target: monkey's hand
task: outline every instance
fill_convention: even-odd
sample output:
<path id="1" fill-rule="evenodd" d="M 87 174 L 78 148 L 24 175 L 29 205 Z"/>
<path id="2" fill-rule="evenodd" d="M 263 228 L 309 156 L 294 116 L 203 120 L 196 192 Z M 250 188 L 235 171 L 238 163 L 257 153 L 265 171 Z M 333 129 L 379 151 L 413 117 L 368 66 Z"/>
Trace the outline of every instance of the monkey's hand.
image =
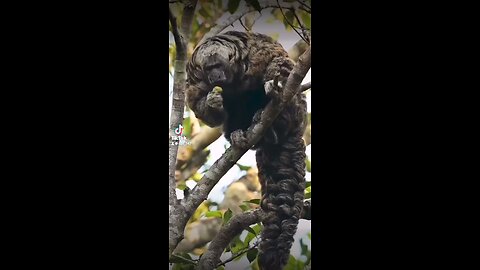
<path id="1" fill-rule="evenodd" d="M 278 81 L 278 75 L 275 79 L 265 82 L 264 87 L 266 95 L 272 98 L 273 99 L 279 99 L 281 96 L 283 86 L 282 82 Z"/>
<path id="2" fill-rule="evenodd" d="M 217 86 L 213 88 L 213 90 L 208 93 L 206 101 L 208 106 L 212 108 L 216 109 L 220 111 L 223 111 L 223 99 L 221 95 L 222 89 L 222 88 Z"/>
<path id="3" fill-rule="evenodd" d="M 230 135 L 230 139 L 232 146 L 238 148 L 243 149 L 247 149 L 248 147 L 248 141 L 247 139 L 244 131 L 240 129 L 233 131 Z"/>

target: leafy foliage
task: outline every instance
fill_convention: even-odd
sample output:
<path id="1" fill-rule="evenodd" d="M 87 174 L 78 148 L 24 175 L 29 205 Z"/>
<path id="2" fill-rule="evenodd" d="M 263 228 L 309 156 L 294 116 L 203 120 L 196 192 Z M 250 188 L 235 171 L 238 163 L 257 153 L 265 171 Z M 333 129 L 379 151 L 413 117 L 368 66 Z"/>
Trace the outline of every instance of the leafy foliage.
<path id="1" fill-rule="evenodd" d="M 228 11 L 232 14 L 234 14 L 236 10 L 237 10 L 239 6 L 240 0 L 229 0 L 228 3 Z"/>

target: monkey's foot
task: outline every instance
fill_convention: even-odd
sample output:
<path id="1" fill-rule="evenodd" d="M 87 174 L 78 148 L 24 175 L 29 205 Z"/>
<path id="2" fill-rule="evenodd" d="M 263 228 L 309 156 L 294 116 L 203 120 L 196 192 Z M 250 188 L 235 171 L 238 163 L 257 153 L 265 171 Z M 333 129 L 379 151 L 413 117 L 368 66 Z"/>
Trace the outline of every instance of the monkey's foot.
<path id="1" fill-rule="evenodd" d="M 230 134 L 230 138 L 232 146 L 237 148 L 244 149 L 248 148 L 248 141 L 246 137 L 245 132 L 242 130 L 239 129 L 234 131 Z"/>
<path id="2" fill-rule="evenodd" d="M 206 102 L 209 107 L 219 110 L 223 110 L 223 99 L 220 92 L 214 89 L 207 94 L 207 97 Z"/>

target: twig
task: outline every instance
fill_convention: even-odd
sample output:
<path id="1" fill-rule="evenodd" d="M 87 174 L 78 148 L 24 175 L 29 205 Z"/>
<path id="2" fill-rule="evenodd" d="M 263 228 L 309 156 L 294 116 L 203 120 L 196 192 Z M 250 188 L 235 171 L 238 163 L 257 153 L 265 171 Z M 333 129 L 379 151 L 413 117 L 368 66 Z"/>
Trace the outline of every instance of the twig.
<path id="1" fill-rule="evenodd" d="M 200 41 L 198 44 L 202 43 L 207 39 L 218 34 L 224 30 L 226 28 L 245 15 L 251 12 L 255 12 L 256 10 L 253 6 L 249 6 L 244 9 L 233 14 L 227 18 L 225 22 L 218 24 L 214 27 L 210 29 L 210 31 L 206 34 L 204 36 Z M 277 8 L 281 6 L 274 0 L 269 0 L 271 1 L 260 1 L 260 6 L 262 9 L 271 8 Z M 285 5 L 281 7 L 287 8 L 291 8 L 294 6 L 292 5 Z"/>
<path id="2" fill-rule="evenodd" d="M 181 35 L 179 32 L 177 22 L 177 18 L 174 16 L 172 11 L 170 7 L 169 8 L 169 18 L 172 28 L 172 33 L 174 37 L 174 40 L 176 45 L 176 49 L 177 51 L 181 51 L 182 49 L 183 43 Z"/>
<path id="3" fill-rule="evenodd" d="M 305 32 L 308 30 L 310 30 L 304 26 L 301 22 L 296 13 L 294 9 L 292 8 L 291 10 L 294 15 L 294 16 L 298 22 L 302 31 L 303 36 L 305 37 L 308 42 L 306 43 L 310 45 L 310 39 L 307 33 Z"/>
<path id="4" fill-rule="evenodd" d="M 240 19 L 239 17 L 239 21 L 241 25 L 245 30 L 247 32 L 251 31 L 244 25 L 244 24 L 241 17 Z"/>
<path id="5" fill-rule="evenodd" d="M 308 48 L 308 44 L 302 39 L 299 39 L 288 51 L 289 58 L 296 62 L 297 61 L 299 56 L 304 53 L 304 51 Z"/>
<path id="6" fill-rule="evenodd" d="M 307 5 L 307 4 L 300 0 L 297 0 L 297 2 L 298 2 L 304 7 L 303 10 L 308 11 L 306 12 L 311 13 L 311 7 Z M 302 7 L 298 7 L 301 9 L 302 9 Z M 307 9 L 309 10 L 306 10 Z"/>
<path id="7" fill-rule="evenodd" d="M 177 255 L 178 254 L 172 254 L 172 257 L 175 257 L 185 261 L 187 261 L 193 264 L 197 264 L 198 260 L 199 259 L 193 260 Z"/>
<path id="8" fill-rule="evenodd" d="M 224 265 L 229 262 L 249 251 L 258 246 L 258 242 L 256 242 L 253 246 L 248 248 L 226 260 L 216 265 L 216 267 L 218 267 Z"/>
<path id="9" fill-rule="evenodd" d="M 311 82 L 307 82 L 309 83 L 306 83 L 300 86 L 301 90 L 300 88 L 300 92 L 306 91 L 307 90 L 311 88 Z"/>
<path id="10" fill-rule="evenodd" d="M 303 35 L 298 32 L 295 26 L 293 26 L 293 24 L 288 20 L 283 11 L 283 8 L 280 6 L 279 1 L 280 0 L 277 0 L 278 5 L 281 12 L 285 20 L 292 28 L 305 42 L 309 44 L 309 43 L 303 36 Z"/>

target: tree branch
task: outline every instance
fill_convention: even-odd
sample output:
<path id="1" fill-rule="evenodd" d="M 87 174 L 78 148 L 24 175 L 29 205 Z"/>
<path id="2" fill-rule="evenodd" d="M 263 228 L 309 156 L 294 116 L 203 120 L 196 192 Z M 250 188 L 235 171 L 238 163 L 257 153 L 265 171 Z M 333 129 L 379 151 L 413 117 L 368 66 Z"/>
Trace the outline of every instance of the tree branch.
<path id="1" fill-rule="evenodd" d="M 200 44 L 207 39 L 218 34 L 224 30 L 226 28 L 245 15 L 251 12 L 255 12 L 256 10 L 253 6 L 249 6 L 244 9 L 240 11 L 238 11 L 227 18 L 225 22 L 216 25 L 215 27 L 211 28 L 209 32 L 202 38 L 198 44 Z M 259 1 L 259 2 L 261 9 L 272 8 L 277 8 L 281 6 L 274 0 L 270 0 L 268 1 Z M 285 8 L 290 8 L 295 7 L 292 5 L 288 5 L 284 6 L 281 7 Z"/>
<path id="2" fill-rule="evenodd" d="M 310 44 L 304 36 L 303 38 L 303 35 L 299 33 L 294 25 L 289 21 L 284 13 L 282 8 L 279 3 L 279 0 L 277 0 L 278 5 L 281 12 L 284 18 L 284 19 L 298 35 L 308 44 Z M 294 9 L 292 7 L 291 9 L 292 13 Z M 299 22 L 300 24 L 300 21 Z"/>
<path id="3" fill-rule="evenodd" d="M 220 230 L 216 237 L 211 242 L 208 249 L 202 256 L 198 264 L 198 270 L 208 270 L 215 269 L 220 262 L 219 258 L 223 252 L 226 247 L 236 235 L 240 234 L 245 228 L 259 221 L 260 219 L 260 209 L 256 209 L 256 210 L 245 212 L 241 214 L 233 216 L 228 223 L 223 226 Z"/>
<path id="4" fill-rule="evenodd" d="M 178 28 L 177 22 L 177 18 L 174 16 L 172 11 L 170 7 L 169 8 L 169 18 L 171 25 L 172 29 L 172 33 L 174 37 L 174 39 L 176 46 L 176 50 L 178 51 L 182 51 L 183 49 L 184 43 L 182 39 L 181 35 Z"/>
<path id="5" fill-rule="evenodd" d="M 258 243 L 255 243 L 253 246 L 246 249 L 242 251 L 228 259 L 222 262 L 218 263 L 216 267 L 221 267 L 219 266 L 225 265 L 229 262 L 233 261 L 233 260 L 247 252 L 258 246 Z"/>
<path id="6" fill-rule="evenodd" d="M 185 96 L 186 73 L 187 51 L 187 43 L 193 18 L 194 11 L 196 6 L 197 0 L 193 0 L 189 3 L 186 3 L 183 10 L 182 23 L 182 29 L 179 31 L 175 18 L 169 8 L 169 17 L 172 24 L 172 32 L 174 36 L 176 44 L 176 58 L 174 66 L 175 73 L 174 75 L 173 96 L 170 127 L 169 132 L 170 147 L 169 150 L 169 211 L 177 213 L 177 212 L 182 210 L 174 206 L 179 206 L 176 194 L 175 167 L 178 149 L 178 145 L 172 145 L 172 138 L 175 128 L 181 124 L 183 119 Z M 177 231 L 170 229 L 170 238 L 174 239 L 178 238 Z M 172 251 L 172 245 L 177 245 L 178 241 L 176 240 L 169 243 Z M 170 228 L 173 226 L 170 223 Z"/>
<path id="7" fill-rule="evenodd" d="M 301 88 L 300 91 L 302 92 L 307 90 L 311 88 L 311 82 L 307 82 L 309 83 L 306 83 L 302 85 L 301 84 Z"/>
<path id="8" fill-rule="evenodd" d="M 308 47 L 308 44 L 302 39 L 301 39 L 297 41 L 288 51 L 289 58 L 296 62 L 297 61 L 299 56 L 303 54 Z"/>
<path id="9" fill-rule="evenodd" d="M 285 106 L 301 89 L 300 85 L 311 65 L 311 48 L 310 46 L 300 58 L 291 72 L 283 89 L 283 94 L 278 101 L 268 103 L 261 115 L 259 122 L 250 127 L 246 133 L 248 143 L 248 147 L 242 149 L 234 147 L 228 148 L 225 152 L 210 168 L 194 188 L 191 193 L 191 195 L 183 200 L 180 205 L 174 205 L 170 214 L 170 239 L 169 255 L 171 255 L 176 245 L 183 237 L 183 231 L 189 218 L 203 201 L 207 199 L 209 193 L 222 177 L 248 150 L 253 145 L 259 141 L 264 133 L 272 124 L 278 115 Z"/>
<path id="10" fill-rule="evenodd" d="M 201 257 L 198 264 L 199 270 L 214 269 L 219 266 L 220 258 L 223 252 L 232 239 L 243 231 L 247 227 L 253 224 L 260 222 L 264 213 L 262 209 L 259 208 L 254 210 L 246 212 L 233 216 L 228 223 L 222 226 L 216 237 L 212 241 L 209 246 L 208 249 Z M 311 200 L 306 200 L 302 210 L 302 218 L 310 219 L 311 215 Z M 225 262 L 220 264 L 224 264 L 228 261 Z"/>
<path id="11" fill-rule="evenodd" d="M 309 6 L 304 2 L 300 0 L 298 0 L 296 1 L 302 5 L 300 8 L 301 9 L 309 13 L 311 13 L 311 7 Z M 303 9 L 302 7 L 303 5 Z"/>

